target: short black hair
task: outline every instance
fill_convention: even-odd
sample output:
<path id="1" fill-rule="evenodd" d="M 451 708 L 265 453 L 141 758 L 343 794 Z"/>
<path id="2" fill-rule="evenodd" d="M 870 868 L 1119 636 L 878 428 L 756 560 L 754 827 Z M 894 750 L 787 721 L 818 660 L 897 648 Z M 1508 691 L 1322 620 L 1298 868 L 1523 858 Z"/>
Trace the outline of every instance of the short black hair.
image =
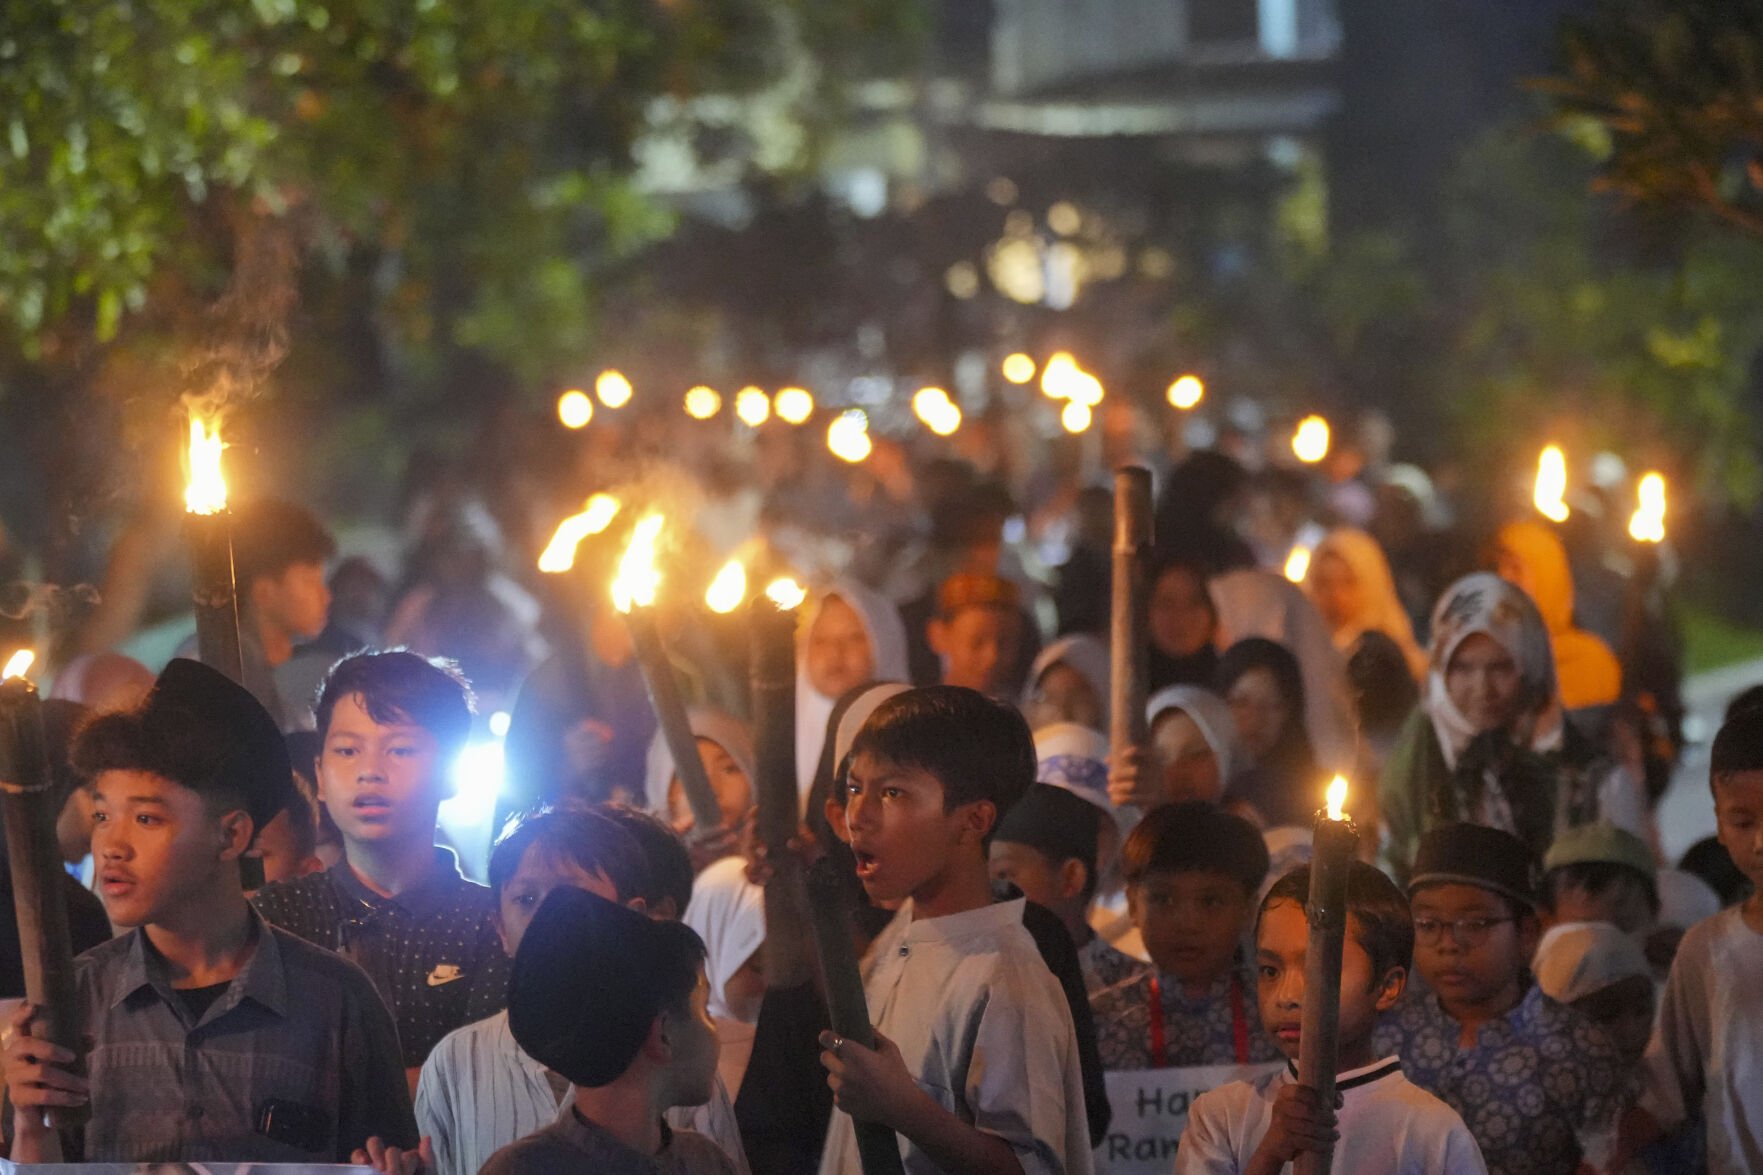
<path id="1" fill-rule="evenodd" d="M 1685 851 L 1678 864 L 1678 868 L 1703 880 L 1718 896 L 1723 907 L 1730 906 L 1743 899 L 1750 890 L 1749 880 L 1733 861 L 1729 853 L 1716 836 L 1710 836 L 1698 841 Z"/>
<path id="2" fill-rule="evenodd" d="M 235 577 L 242 594 L 259 578 L 275 578 L 294 565 L 305 563 L 323 564 L 337 551 L 336 541 L 313 512 L 300 505 L 280 499 L 260 498 L 243 503 L 233 511 L 233 549 Z"/>
<path id="3" fill-rule="evenodd" d="M 1251 894 L 1262 885 L 1271 863 L 1263 836 L 1248 821 L 1200 800 L 1153 807 L 1131 831 L 1121 849 L 1121 874 L 1128 885 L 1137 885 L 1154 873 L 1207 872 L 1229 877 Z"/>
<path id="4" fill-rule="evenodd" d="M 315 708 L 316 730 L 323 745 L 336 704 L 345 697 L 356 696 L 373 721 L 381 724 L 406 723 L 417 725 L 433 734 L 445 752 L 455 752 L 467 742 L 472 728 L 475 698 L 468 682 L 454 662 L 441 658 L 427 658 L 405 649 L 356 653 L 337 662 L 326 676 Z"/>
<path id="5" fill-rule="evenodd" d="M 1655 881 L 1631 866 L 1612 861 L 1582 861 L 1555 867 L 1544 872 L 1543 898 L 1546 905 L 1553 910 L 1563 889 L 1578 889 L 1598 899 L 1617 886 L 1638 887 L 1654 917 L 1660 912 L 1660 899 Z"/>
<path id="6" fill-rule="evenodd" d="M 220 758 L 207 730 L 193 723 L 162 724 L 150 728 L 142 710 L 97 713 L 76 732 L 70 756 L 75 770 L 93 782 L 105 771 L 140 771 L 166 779 L 201 795 L 208 813 L 216 815 L 237 809 L 249 811 L 253 808 L 246 788 L 232 782 L 221 768 Z"/>
<path id="7" fill-rule="evenodd" d="M 853 741 L 850 757 L 867 754 L 903 768 L 921 770 L 937 779 L 943 788 L 945 812 L 973 802 L 991 801 L 998 815 L 985 839 L 987 845 L 1001 820 L 1035 782 L 1037 765 L 1032 736 L 1020 711 L 970 688 L 939 685 L 908 690 L 880 704 Z"/>
<path id="8" fill-rule="evenodd" d="M 1030 787 L 1021 800 L 998 823 L 994 840 L 1024 846 L 1041 854 L 1057 868 L 1074 858 L 1085 868 L 1085 887 L 1081 896 L 1087 902 L 1093 895 L 1098 881 L 1097 859 L 1101 812 L 1098 807 L 1067 789 L 1044 783 L 1036 783 Z"/>
<path id="9" fill-rule="evenodd" d="M 1352 861 L 1347 878 L 1347 910 L 1355 940 L 1371 959 L 1374 985 L 1381 983 L 1393 968 L 1400 967 L 1406 971 L 1411 967 L 1415 935 L 1412 915 L 1408 899 L 1394 881 L 1376 867 L 1360 861 Z M 1262 901 L 1256 922 L 1275 902 L 1290 901 L 1303 908 L 1309 901 L 1310 868 L 1307 864 L 1292 870 L 1276 881 Z"/>
<path id="10" fill-rule="evenodd" d="M 1710 754 L 1710 782 L 1717 785 L 1724 776 L 1744 772 L 1763 771 L 1763 707 L 1740 707 L 1722 725 L 1713 742 Z"/>
<path id="11" fill-rule="evenodd" d="M 679 914 L 683 915 L 690 903 L 695 876 L 689 853 L 680 837 L 663 822 L 652 814 L 624 804 L 603 804 L 594 809 L 617 824 L 633 838 L 641 851 L 644 863 L 642 883 L 634 895 L 642 898 L 651 910 L 658 908 L 670 898 Z"/>
<path id="12" fill-rule="evenodd" d="M 541 809 L 523 816 L 505 830 L 495 844 L 488 862 L 488 882 L 498 900 L 529 850 L 536 847 L 549 856 L 574 863 L 588 873 L 601 873 L 610 881 L 621 903 L 642 895 L 646 886 L 648 866 L 640 843 L 621 824 L 600 812 L 580 806 Z"/>

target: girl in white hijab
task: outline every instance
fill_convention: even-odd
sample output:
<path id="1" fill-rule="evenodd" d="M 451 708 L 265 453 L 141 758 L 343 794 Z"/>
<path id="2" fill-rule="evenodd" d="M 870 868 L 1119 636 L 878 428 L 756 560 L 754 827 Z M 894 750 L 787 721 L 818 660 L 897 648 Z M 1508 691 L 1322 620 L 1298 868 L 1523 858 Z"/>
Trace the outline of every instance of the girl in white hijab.
<path id="1" fill-rule="evenodd" d="M 752 1052 L 757 1020 L 765 990 L 762 951 L 765 935 L 763 889 L 747 880 L 745 858 L 731 855 L 709 866 L 696 878 L 690 903 L 682 919 L 704 942 L 706 949 L 705 969 L 710 988 L 707 1009 L 717 1025 L 720 1048 L 718 1071 L 731 1099 L 737 1097 Z"/>
<path id="2" fill-rule="evenodd" d="M 724 712 L 698 708 L 687 715 L 706 773 L 721 810 L 723 832 L 708 840 L 687 838 L 688 845 L 694 852 L 694 865 L 699 868 L 730 850 L 755 804 L 756 755 L 747 725 Z M 694 830 L 695 820 L 678 780 L 675 761 L 663 735 L 659 729 L 651 742 L 645 766 L 644 807 L 666 821 L 675 832 L 684 835 Z"/>
<path id="3" fill-rule="evenodd" d="M 826 727 L 836 701 L 854 687 L 870 681 L 909 681 L 906 631 L 896 607 L 882 595 L 852 580 L 839 580 L 815 598 L 798 638 L 796 698 L 796 761 L 799 793 L 805 797 L 812 785 L 826 737 Z"/>
<path id="4" fill-rule="evenodd" d="M 1330 629 L 1333 642 L 1344 657 L 1351 657 L 1361 638 L 1368 632 L 1380 632 L 1398 646 L 1416 681 L 1425 679 L 1429 661 L 1415 639 L 1410 618 L 1401 603 L 1385 552 L 1372 536 L 1361 530 L 1344 527 L 1330 531 L 1315 549 L 1303 586 Z"/>
<path id="5" fill-rule="evenodd" d="M 1110 727 L 1110 650 L 1105 642 L 1089 634 L 1072 634 L 1045 647 L 1032 663 L 1020 707 L 1032 731 L 1063 722 L 1075 723 L 1105 733 Z"/>

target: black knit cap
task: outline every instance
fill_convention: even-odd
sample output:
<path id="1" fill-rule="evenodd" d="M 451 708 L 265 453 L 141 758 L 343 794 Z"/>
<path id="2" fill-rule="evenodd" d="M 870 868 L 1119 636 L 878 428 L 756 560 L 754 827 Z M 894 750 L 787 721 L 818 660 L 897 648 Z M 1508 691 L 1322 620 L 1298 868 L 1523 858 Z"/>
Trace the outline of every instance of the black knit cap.
<path id="1" fill-rule="evenodd" d="M 1093 876 L 1096 866 L 1100 808 L 1067 789 L 1037 782 L 1004 814 L 993 841 L 1025 845 L 1044 853 L 1057 864 L 1075 858 L 1083 862 Z"/>
<path id="2" fill-rule="evenodd" d="M 1423 886 L 1438 884 L 1463 884 L 1498 892 L 1533 912 L 1537 904 L 1541 880 L 1541 865 L 1536 855 L 1520 838 L 1502 830 L 1477 824 L 1455 823 L 1439 826 L 1425 833 L 1418 847 L 1408 887 L 1410 897 Z"/>
<path id="3" fill-rule="evenodd" d="M 581 1087 L 596 1088 L 613 1082 L 631 1066 L 658 1015 L 686 999 L 694 988 L 705 948 L 695 933 L 681 923 L 655 920 L 578 888 L 567 886 L 554 889 L 545 899 L 522 939 L 516 954 L 508 996 L 509 1027 L 518 1045 L 536 1060 Z"/>
<path id="4" fill-rule="evenodd" d="M 142 733 L 149 742 L 188 745 L 192 734 L 201 749 L 185 761 L 194 775 L 176 781 L 196 791 L 227 790 L 239 793 L 257 831 L 261 831 L 286 804 L 292 784 L 291 767 L 284 739 L 274 719 L 250 692 L 221 673 L 197 661 L 180 658 L 168 663 L 138 711 Z"/>

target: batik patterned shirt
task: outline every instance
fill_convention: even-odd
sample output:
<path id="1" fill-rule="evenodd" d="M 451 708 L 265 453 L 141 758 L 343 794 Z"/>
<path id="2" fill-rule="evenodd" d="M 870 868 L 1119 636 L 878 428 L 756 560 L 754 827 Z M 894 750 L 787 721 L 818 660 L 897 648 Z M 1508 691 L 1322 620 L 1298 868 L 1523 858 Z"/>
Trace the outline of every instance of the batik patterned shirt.
<path id="1" fill-rule="evenodd" d="M 1619 1109 L 1624 1085 L 1622 1060 L 1604 1032 L 1585 1016 L 1551 999 L 1534 984 L 1513 1009 L 1479 1028 L 1474 1045 L 1460 1048 L 1461 1025 L 1443 1009 L 1434 994 L 1415 983 L 1381 1020 L 1373 1038 L 1377 1051 L 1399 1055 L 1409 1080 L 1442 1099 L 1462 1116 L 1479 1145 L 1492 1175 L 1572 1175 L 1582 1158 L 1581 1134 L 1606 1132 Z"/>
<path id="2" fill-rule="evenodd" d="M 1093 997 L 1100 992 L 1136 976 L 1148 968 L 1148 964 L 1114 947 L 1099 935 L 1093 935 L 1087 943 L 1079 949 L 1078 956 L 1087 995 Z"/>
<path id="3" fill-rule="evenodd" d="M 1282 1053 L 1262 1029 L 1253 978 L 1240 968 L 1221 977 L 1198 997 L 1189 997 L 1180 978 L 1147 967 L 1137 975 L 1094 996 L 1091 1003 L 1103 1068 L 1112 1071 L 1256 1063 L 1281 1059 Z M 1161 1019 L 1153 1019 L 1153 1007 L 1161 1007 Z"/>

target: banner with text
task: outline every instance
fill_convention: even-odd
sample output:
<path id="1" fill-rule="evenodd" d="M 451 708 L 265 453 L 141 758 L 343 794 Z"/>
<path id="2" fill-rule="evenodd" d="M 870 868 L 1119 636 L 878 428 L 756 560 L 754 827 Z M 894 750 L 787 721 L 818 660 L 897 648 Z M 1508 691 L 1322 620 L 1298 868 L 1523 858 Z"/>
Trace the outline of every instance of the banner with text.
<path id="1" fill-rule="evenodd" d="M 1105 1075 L 1112 1116 L 1108 1133 L 1095 1151 L 1097 1175 L 1169 1175 L 1192 1102 L 1207 1091 L 1236 1080 L 1249 1080 L 1279 1069 L 1284 1062 L 1271 1062 L 1253 1065 L 1230 1065 L 1110 1072 Z"/>

